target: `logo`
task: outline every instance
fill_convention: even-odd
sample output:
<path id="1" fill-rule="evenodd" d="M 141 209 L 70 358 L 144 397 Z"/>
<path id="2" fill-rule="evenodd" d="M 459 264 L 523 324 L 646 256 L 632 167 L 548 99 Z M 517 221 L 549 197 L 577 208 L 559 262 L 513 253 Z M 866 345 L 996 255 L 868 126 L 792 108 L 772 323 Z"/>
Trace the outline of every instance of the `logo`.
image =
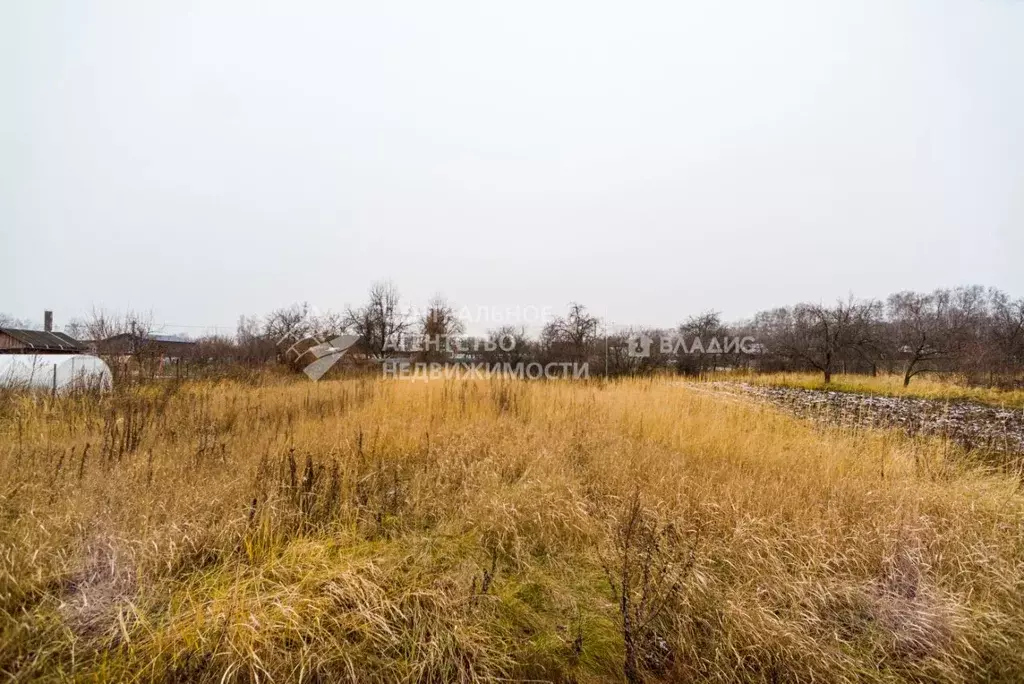
<path id="1" fill-rule="evenodd" d="M 657 342 L 659 353 L 663 355 L 698 354 L 711 354 L 715 355 L 730 354 L 752 354 L 761 353 L 763 348 L 755 342 L 754 337 L 715 337 L 707 338 L 693 337 L 688 344 L 686 338 L 679 335 L 660 335 L 656 340 L 645 333 L 627 338 L 626 343 L 627 356 L 633 358 L 650 358 L 652 346 Z"/>
<path id="2" fill-rule="evenodd" d="M 329 340 L 314 335 L 302 336 L 289 332 L 278 340 L 277 346 L 286 361 L 301 369 L 312 381 L 317 381 L 347 353 L 359 340 L 359 336 L 344 334 Z"/>
<path id="3" fill-rule="evenodd" d="M 638 336 L 634 336 L 627 339 L 627 355 L 632 358 L 646 358 L 650 357 L 653 340 L 651 337 L 645 334 L 641 334 Z"/>

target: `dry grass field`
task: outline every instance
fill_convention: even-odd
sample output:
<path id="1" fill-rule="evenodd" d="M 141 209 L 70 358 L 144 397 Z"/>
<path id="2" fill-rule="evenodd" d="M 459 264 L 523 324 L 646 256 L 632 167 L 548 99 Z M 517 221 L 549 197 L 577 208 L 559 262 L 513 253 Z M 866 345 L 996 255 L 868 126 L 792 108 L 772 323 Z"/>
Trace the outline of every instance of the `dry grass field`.
<path id="1" fill-rule="evenodd" d="M 889 433 L 819 429 L 766 407 L 710 395 L 667 380 L 592 382 L 454 381 L 423 383 L 361 379 L 323 382 L 201 383 L 134 389 L 101 398 L 0 395 L 0 673 L 16 680 L 259 682 L 640 681 L 1019 681 L 1024 679 L 1024 500 L 1018 475 L 975 467 L 951 445 Z"/>

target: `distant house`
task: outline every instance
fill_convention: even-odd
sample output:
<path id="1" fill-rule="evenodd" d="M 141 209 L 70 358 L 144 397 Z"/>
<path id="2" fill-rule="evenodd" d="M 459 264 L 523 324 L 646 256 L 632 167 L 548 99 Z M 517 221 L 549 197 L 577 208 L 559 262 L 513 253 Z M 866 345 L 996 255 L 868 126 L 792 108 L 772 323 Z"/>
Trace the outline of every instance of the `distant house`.
<path id="1" fill-rule="evenodd" d="M 197 342 L 178 335 L 170 335 L 154 334 L 142 335 L 130 333 L 123 333 L 101 340 L 95 341 L 93 345 L 98 353 L 109 355 L 138 355 L 180 358 L 191 355 L 197 347 Z"/>
<path id="2" fill-rule="evenodd" d="M 32 330 L 8 328 L 0 328 L 0 354 L 78 354 L 86 352 L 86 346 L 82 343 L 61 332 Z"/>

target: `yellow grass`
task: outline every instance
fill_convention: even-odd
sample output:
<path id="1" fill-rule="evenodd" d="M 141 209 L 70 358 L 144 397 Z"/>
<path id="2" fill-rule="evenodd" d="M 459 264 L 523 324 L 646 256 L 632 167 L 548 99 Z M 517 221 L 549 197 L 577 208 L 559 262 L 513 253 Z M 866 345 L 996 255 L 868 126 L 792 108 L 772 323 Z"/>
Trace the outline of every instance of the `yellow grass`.
<path id="1" fill-rule="evenodd" d="M 597 383 L 498 381 L 411 383 L 377 379 L 280 383 L 259 387 L 228 383 L 145 389 L 102 399 L 0 397 L 0 672 L 10 678 L 130 681 L 622 681 L 626 649 L 621 612 L 622 569 L 632 569 L 625 593 L 645 623 L 632 640 L 641 676 L 653 681 L 899 681 L 1021 680 L 1024 676 L 1024 500 L 1017 478 L 972 467 L 947 445 L 884 433 L 823 432 L 767 408 L 707 395 L 668 380 Z"/>
<path id="2" fill-rule="evenodd" d="M 712 380 L 740 380 L 755 384 L 783 386 L 817 390 L 824 389 L 847 392 L 857 392 L 899 397 L 912 397 L 941 400 L 968 401 L 1013 408 L 1024 408 L 1024 390 L 1005 390 L 997 388 L 967 386 L 958 378 L 914 377 L 908 387 L 903 387 L 903 376 L 899 374 L 882 374 L 875 376 L 851 374 L 834 374 L 830 385 L 825 384 L 821 373 L 781 373 L 759 374 L 717 373 L 708 377 Z"/>

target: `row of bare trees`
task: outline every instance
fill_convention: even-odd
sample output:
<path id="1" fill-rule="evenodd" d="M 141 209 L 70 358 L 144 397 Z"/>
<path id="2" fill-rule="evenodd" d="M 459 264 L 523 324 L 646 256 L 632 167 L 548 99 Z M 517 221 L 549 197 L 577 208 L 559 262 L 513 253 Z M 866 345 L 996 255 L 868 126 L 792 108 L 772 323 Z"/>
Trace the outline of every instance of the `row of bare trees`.
<path id="1" fill-rule="evenodd" d="M 393 283 L 387 281 L 373 284 L 363 305 L 348 308 L 342 313 L 314 313 L 307 304 L 296 304 L 273 311 L 262 318 L 243 316 L 239 322 L 236 344 L 251 357 L 264 361 L 280 355 L 275 342 L 285 337 L 314 337 L 329 343 L 332 338 L 345 334 L 359 336 L 357 357 L 380 360 L 398 355 L 425 362 L 475 361 L 516 364 L 539 360 L 591 361 L 604 344 L 599 319 L 588 312 L 585 306 L 576 303 L 570 304 L 568 314 L 547 322 L 539 338 L 533 340 L 522 326 L 506 325 L 497 327 L 478 337 L 465 336 L 466 325 L 455 306 L 441 296 L 434 296 L 423 311 L 413 312 L 403 305 L 399 292 Z M 409 346 L 413 339 L 420 340 L 420 346 Z"/>
<path id="2" fill-rule="evenodd" d="M 828 382 L 835 371 L 876 373 L 880 369 L 902 373 L 904 386 L 921 373 L 960 373 L 974 383 L 1015 384 L 1024 368 L 1024 299 L 1014 299 L 997 289 L 968 286 L 923 293 L 907 291 L 892 294 L 884 301 L 849 298 L 829 305 L 807 303 L 760 312 L 748 326 L 763 347 L 764 355 L 759 364 L 765 370 L 818 370 Z"/>
<path id="3" fill-rule="evenodd" d="M 497 327 L 475 339 L 465 337 L 466 325 L 456 308 L 442 297 L 432 299 L 425 310 L 413 314 L 403 304 L 397 288 L 390 281 L 373 284 L 363 304 L 337 312 L 318 313 L 305 303 L 283 307 L 262 316 L 241 316 L 235 335 L 202 337 L 192 353 L 194 363 L 262 367 L 281 358 L 280 339 L 310 337 L 327 342 L 343 334 L 359 336 L 355 357 L 369 362 L 396 355 L 432 362 L 471 361 L 514 363 L 565 361 L 589 364 L 591 375 L 645 374 L 660 371 L 699 374 L 722 368 L 747 368 L 764 371 L 817 371 L 828 383 L 836 372 L 901 373 L 905 384 L 923 373 L 960 373 L 976 384 L 1018 384 L 1024 371 L 1024 298 L 1015 299 L 1000 290 L 973 286 L 922 292 L 897 292 L 884 300 L 847 298 L 831 304 L 803 303 L 762 311 L 747 321 L 728 324 L 713 310 L 689 318 L 674 328 L 609 329 L 581 303 L 570 303 L 565 314 L 550 319 L 536 337 L 514 324 Z M 101 340 L 124 332 L 144 338 L 153 329 L 152 316 L 135 313 L 116 315 L 94 310 L 88 317 L 72 321 L 64 330 L 78 339 Z M 434 339 L 463 338 L 459 349 L 435 345 L 409 352 L 394 342 L 410 335 Z M 742 339 L 754 341 L 740 349 L 721 341 Z"/>

